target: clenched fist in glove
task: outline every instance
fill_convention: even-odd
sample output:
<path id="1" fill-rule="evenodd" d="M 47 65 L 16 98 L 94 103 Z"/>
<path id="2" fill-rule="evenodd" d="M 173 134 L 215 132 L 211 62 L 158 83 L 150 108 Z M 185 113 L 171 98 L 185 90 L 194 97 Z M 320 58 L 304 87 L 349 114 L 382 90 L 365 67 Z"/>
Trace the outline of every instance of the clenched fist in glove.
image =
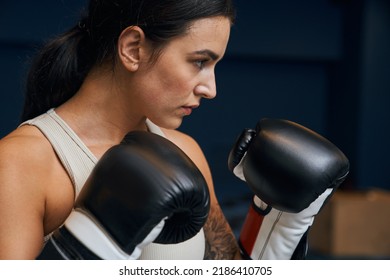
<path id="1" fill-rule="evenodd" d="M 148 132 L 137 131 L 127 134 L 122 143 L 109 149 L 98 162 L 85 184 L 76 201 L 72 212 L 62 227 L 54 232 L 47 246 L 54 247 L 63 259 L 135 259 L 139 258 L 144 248 L 154 243 L 163 244 L 179 244 L 198 236 L 208 216 L 209 208 L 209 193 L 207 184 L 201 173 L 192 161 L 175 145 L 163 137 Z M 166 247 L 164 253 L 181 259 L 181 255 L 191 256 L 191 252 L 183 252 L 183 247 L 177 252 L 172 253 L 167 251 L 175 247 Z M 197 241 L 197 248 L 189 249 L 195 252 L 199 252 L 203 258 L 204 245 Z"/>
<path id="2" fill-rule="evenodd" d="M 246 182 L 255 195 L 252 205 L 248 213 L 240 235 L 239 244 L 243 256 L 250 259 L 301 259 L 306 257 L 307 249 L 307 233 L 316 215 L 330 196 L 345 179 L 349 171 L 349 162 L 345 155 L 333 144 L 318 134 L 294 122 L 276 119 L 263 119 L 258 122 L 256 129 L 245 129 L 230 152 L 228 162 L 229 169 L 239 178 Z"/>

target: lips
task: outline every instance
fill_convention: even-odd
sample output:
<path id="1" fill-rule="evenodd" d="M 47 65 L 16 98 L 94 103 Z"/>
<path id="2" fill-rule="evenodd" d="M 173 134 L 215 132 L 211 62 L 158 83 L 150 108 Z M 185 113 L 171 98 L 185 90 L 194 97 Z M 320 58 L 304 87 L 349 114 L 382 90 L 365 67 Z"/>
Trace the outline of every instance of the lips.
<path id="1" fill-rule="evenodd" d="M 195 105 L 184 106 L 182 107 L 185 115 L 189 115 L 191 114 L 193 109 L 195 109 L 199 107 L 199 104 L 195 104 Z"/>

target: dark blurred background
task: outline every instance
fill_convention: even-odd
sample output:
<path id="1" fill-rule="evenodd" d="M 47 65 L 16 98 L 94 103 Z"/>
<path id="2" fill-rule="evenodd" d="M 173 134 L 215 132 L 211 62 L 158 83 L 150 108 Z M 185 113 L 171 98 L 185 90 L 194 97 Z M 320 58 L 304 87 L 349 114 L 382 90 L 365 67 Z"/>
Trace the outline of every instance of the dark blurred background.
<path id="1" fill-rule="evenodd" d="M 231 38 L 225 58 L 217 67 L 217 99 L 204 101 L 199 109 L 183 122 L 181 130 L 188 133 L 198 140 L 209 161 L 214 177 L 216 191 L 226 215 L 238 235 L 252 195 L 245 185 L 231 175 L 227 169 L 227 158 L 230 148 L 243 128 L 254 127 L 259 119 L 264 117 L 289 119 L 315 130 L 329 139 L 344 151 L 351 163 L 351 172 L 347 181 L 341 186 L 340 191 L 350 191 L 364 193 L 376 190 L 386 192 L 390 190 L 389 160 L 390 156 L 390 1 L 386 0 L 275 0 L 271 1 L 257 0 L 236 0 L 237 12 L 237 21 L 232 30 Z M 11 1 L 1 0 L 0 5 L 0 137 L 4 136 L 18 125 L 23 99 L 25 78 L 31 56 L 43 42 L 76 23 L 86 0 L 43 0 L 37 1 L 21 0 Z M 326 257 L 333 258 L 332 251 L 325 251 Z M 363 257 L 384 257 L 375 253 Z M 390 227 L 388 217 L 382 223 Z"/>

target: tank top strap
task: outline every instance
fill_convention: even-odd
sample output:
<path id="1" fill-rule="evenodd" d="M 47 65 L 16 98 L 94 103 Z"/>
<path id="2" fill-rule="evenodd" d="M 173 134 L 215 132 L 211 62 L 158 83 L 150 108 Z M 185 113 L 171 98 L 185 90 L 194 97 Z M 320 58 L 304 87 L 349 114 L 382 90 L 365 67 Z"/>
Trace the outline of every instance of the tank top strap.
<path id="1" fill-rule="evenodd" d="M 97 159 L 81 140 L 69 126 L 55 113 L 54 109 L 50 109 L 48 112 L 21 124 L 22 125 L 27 124 L 35 126 L 42 132 L 49 141 L 67 172 L 71 180 L 75 190 L 75 197 L 77 197 L 81 189 L 96 163 Z"/>
<path id="2" fill-rule="evenodd" d="M 26 125 L 26 124 L 36 126 L 45 136 L 48 139 L 70 178 L 74 187 L 76 199 L 77 197 L 87 179 L 98 160 L 75 133 L 60 116 L 56 114 L 54 107 L 45 113 L 33 119 L 26 121 L 19 126 Z M 165 136 L 161 129 L 147 118 L 146 124 L 150 132 L 157 134 L 165 138 Z"/>
<path id="3" fill-rule="evenodd" d="M 163 132 L 160 127 L 159 127 L 153 123 L 153 122 L 148 119 L 147 118 L 146 123 L 147 127 L 149 131 L 153 133 L 161 136 L 165 138 L 166 138 L 165 134 Z"/>

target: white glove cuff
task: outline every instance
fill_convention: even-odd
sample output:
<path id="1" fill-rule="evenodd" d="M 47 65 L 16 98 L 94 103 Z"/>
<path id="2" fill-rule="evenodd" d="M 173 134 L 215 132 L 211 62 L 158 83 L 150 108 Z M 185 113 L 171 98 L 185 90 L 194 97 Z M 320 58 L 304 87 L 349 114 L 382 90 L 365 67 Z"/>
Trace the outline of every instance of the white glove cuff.
<path id="1" fill-rule="evenodd" d="M 131 255 L 130 255 L 125 252 L 106 234 L 105 234 L 103 229 L 101 228 L 85 214 L 75 209 L 69 216 L 64 225 L 73 235 L 76 238 L 85 246 L 99 257 L 106 260 L 125 260 L 138 259 L 142 252 L 142 248 L 151 243 L 155 240 L 161 231 L 167 218 L 168 217 L 163 218 L 160 222 L 138 246 L 134 250 Z"/>

